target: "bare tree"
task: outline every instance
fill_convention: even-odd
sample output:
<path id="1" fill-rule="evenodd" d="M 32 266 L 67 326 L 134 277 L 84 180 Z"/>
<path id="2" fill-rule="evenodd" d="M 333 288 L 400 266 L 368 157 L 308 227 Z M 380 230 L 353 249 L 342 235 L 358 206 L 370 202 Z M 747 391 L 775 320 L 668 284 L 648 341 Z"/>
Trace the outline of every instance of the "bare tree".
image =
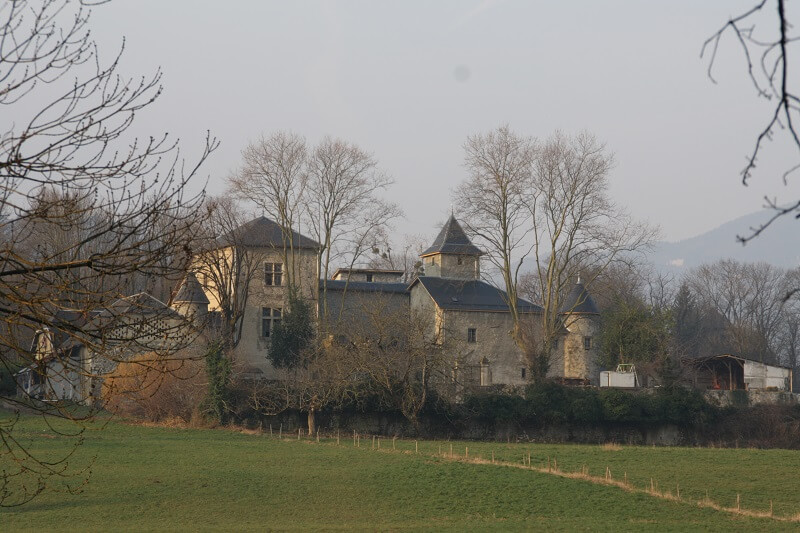
<path id="1" fill-rule="evenodd" d="M 218 331 L 222 343 L 221 348 L 225 354 L 229 354 L 240 343 L 242 332 L 242 323 L 248 303 L 251 283 L 259 273 L 263 259 L 257 251 L 244 243 L 241 229 L 244 222 L 240 206 L 230 198 L 210 198 L 206 205 L 208 216 L 202 226 L 198 253 L 194 257 L 191 268 L 198 276 L 201 284 L 214 301 L 210 303 L 219 313 L 219 321 L 210 321 L 209 325 Z"/>
<path id="2" fill-rule="evenodd" d="M 0 106 L 4 117 L 12 117 L 0 132 L 0 236 L 0 363 L 6 371 L 19 364 L 40 376 L 54 357 L 64 370 L 72 365 L 70 346 L 83 346 L 87 352 L 113 359 L 147 344 L 154 333 L 124 318 L 134 306 L 142 317 L 152 306 L 142 300 L 124 298 L 131 294 L 130 277 L 175 278 L 190 259 L 194 228 L 203 215 L 200 205 L 204 194 L 186 195 L 187 184 L 218 143 L 209 137 L 195 164 L 186 166 L 176 143 L 166 135 L 138 140 L 128 134 L 133 121 L 160 94 L 160 73 L 132 81 L 118 73 L 121 51 L 109 64 L 100 60 L 88 29 L 90 10 L 85 4 L 50 0 L 34 3 L 14 0 L 0 4 Z M 13 424 L 0 425 L 0 505 L 24 504 L 58 478 L 70 485 L 65 462 L 41 461 L 27 454 L 13 435 Z M 57 401 L 46 405 L 14 397 L 0 397 L 3 404 L 22 401 L 28 409 L 75 419 L 76 414 Z M 27 240 L 55 228 L 64 239 Z M 88 364 L 77 369 L 91 379 L 99 369 Z"/>
<path id="3" fill-rule="evenodd" d="M 343 236 L 341 240 L 342 249 L 347 251 L 343 258 L 348 261 L 347 268 L 352 270 L 356 265 L 364 261 L 369 253 L 388 241 L 387 233 L 392 221 L 402 216 L 400 208 L 394 204 L 376 198 L 358 214 L 354 229 Z M 343 310 L 341 307 L 337 312 L 336 321 L 341 318 Z M 347 285 L 350 281 L 349 275 L 346 280 Z"/>
<path id="4" fill-rule="evenodd" d="M 562 329 L 562 299 L 570 286 L 579 276 L 587 287 L 612 264 L 634 261 L 634 255 L 648 246 L 656 234 L 655 230 L 635 221 L 623 210 L 615 205 L 608 195 L 608 175 L 613 165 L 613 158 L 592 134 L 584 133 L 571 137 L 556 133 L 542 147 L 535 160 L 530 196 L 527 203 L 533 224 L 534 257 L 536 262 L 535 274 L 543 307 L 539 346 L 537 350 L 539 362 L 532 365 L 532 376 L 546 375 L 552 343 Z"/>
<path id="5" fill-rule="evenodd" d="M 363 232 L 364 221 L 362 216 L 365 211 L 371 210 L 375 203 L 386 203 L 376 197 L 376 193 L 387 188 L 393 182 L 377 169 L 377 159 L 357 146 L 338 139 L 326 137 L 309 153 L 308 166 L 309 179 L 304 204 L 312 233 L 321 246 L 318 258 L 318 271 L 322 280 L 322 305 L 321 316 L 324 324 L 328 316 L 326 293 L 331 264 L 347 251 L 341 247 Z M 387 204 L 378 221 L 381 226 L 387 223 L 400 211 L 394 206 Z"/>
<path id="6" fill-rule="evenodd" d="M 266 215 L 281 227 L 282 246 L 281 251 L 283 262 L 287 266 L 285 274 L 287 286 L 294 286 L 298 281 L 298 263 L 295 259 L 295 245 L 294 232 L 299 232 L 308 182 L 307 155 L 306 140 L 299 135 L 287 132 L 276 132 L 248 145 L 242 152 L 243 162 L 241 167 L 229 180 L 233 193 L 242 200 L 251 201 Z"/>
<path id="7" fill-rule="evenodd" d="M 420 234 L 414 235 L 405 235 L 399 245 L 394 245 L 387 239 L 383 242 L 377 243 L 371 251 L 372 255 L 367 264 L 369 268 L 403 270 L 403 281 L 409 283 L 416 277 L 424 274 L 424 267 L 420 256 L 427 246 L 427 239 Z"/>
<path id="8" fill-rule="evenodd" d="M 533 165 L 536 154 L 536 144 L 533 138 L 516 135 L 506 124 L 486 134 L 479 134 L 469 137 L 464 145 L 465 163 L 469 176 L 455 191 L 455 202 L 458 206 L 467 230 L 488 250 L 487 255 L 502 277 L 514 326 L 513 336 L 518 343 L 520 339 L 519 313 L 517 307 L 519 273 L 525 258 L 532 248 L 528 238 L 532 230 L 527 202 Z"/>
<path id="9" fill-rule="evenodd" d="M 363 379 L 368 387 L 372 387 L 388 406 L 398 409 L 418 430 L 420 413 L 428 400 L 432 384 L 442 379 L 446 365 L 444 352 L 429 335 L 430 325 L 429 321 L 388 297 L 378 294 L 370 294 L 368 298 L 359 298 L 358 318 L 347 322 L 348 327 L 339 330 L 345 332 L 337 340 L 340 353 L 339 360 L 343 360 L 351 372 L 351 379 Z"/>
<path id="10" fill-rule="evenodd" d="M 798 127 L 800 104 L 800 96 L 794 91 L 789 54 L 800 38 L 789 21 L 786 0 L 761 0 L 752 7 L 739 15 L 731 18 L 717 31 L 704 42 L 700 57 L 708 57 L 708 77 L 715 83 L 713 70 L 722 38 L 729 33 L 738 42 L 745 60 L 748 76 L 756 91 L 757 96 L 773 102 L 772 109 L 765 126 L 758 132 L 754 145 L 741 172 L 742 184 L 747 185 L 753 174 L 766 142 L 782 131 L 800 155 L 800 138 Z M 744 243 L 757 236 L 777 219 L 787 214 L 800 212 L 800 200 L 791 201 L 788 205 L 767 197 L 764 202 L 774 213 L 763 225 L 752 228 L 750 234 L 737 237 Z M 789 177 L 800 167 L 800 163 L 796 162 L 784 172 L 782 177 L 784 184 L 788 184 Z M 768 7 L 773 8 L 773 18 L 765 22 Z M 769 23 L 767 31 L 761 30 Z"/>
<path id="11" fill-rule="evenodd" d="M 690 274 L 688 282 L 700 303 L 712 309 L 726 320 L 723 343 L 733 352 L 765 362 L 774 362 L 777 351 L 777 339 L 783 316 L 783 300 L 786 294 L 787 280 L 785 271 L 766 263 L 740 263 L 733 260 L 722 260 L 715 263 L 699 267 Z"/>

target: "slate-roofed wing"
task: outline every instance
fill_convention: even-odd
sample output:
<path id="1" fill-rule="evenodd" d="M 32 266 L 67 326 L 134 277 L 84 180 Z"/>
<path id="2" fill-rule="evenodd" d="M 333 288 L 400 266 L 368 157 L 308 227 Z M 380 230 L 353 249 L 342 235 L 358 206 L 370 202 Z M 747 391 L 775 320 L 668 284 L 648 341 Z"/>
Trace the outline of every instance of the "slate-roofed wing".
<path id="1" fill-rule="evenodd" d="M 262 216 L 244 224 L 233 231 L 233 235 L 228 235 L 220 237 L 217 242 L 219 246 L 230 246 L 234 244 L 253 247 L 283 247 L 281 226 L 268 218 Z M 300 249 L 320 249 L 319 243 L 297 232 L 292 232 L 293 247 Z"/>
<path id="2" fill-rule="evenodd" d="M 509 310 L 505 292 L 481 280 L 458 280 L 434 277 L 419 277 L 416 281 L 422 284 L 440 308 L 454 310 L 505 312 Z M 518 311 L 525 313 L 538 313 L 542 311 L 541 307 L 522 299 L 517 299 Z"/>

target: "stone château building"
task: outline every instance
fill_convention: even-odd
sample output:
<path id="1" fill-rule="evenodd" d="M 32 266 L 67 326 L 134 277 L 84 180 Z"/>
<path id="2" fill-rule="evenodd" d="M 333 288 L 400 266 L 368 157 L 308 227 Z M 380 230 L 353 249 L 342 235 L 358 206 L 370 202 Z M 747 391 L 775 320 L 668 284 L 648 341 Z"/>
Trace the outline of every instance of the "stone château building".
<path id="1" fill-rule="evenodd" d="M 455 217 L 451 216 L 432 243 L 421 255 L 425 272 L 407 284 L 401 282 L 402 272 L 376 269 L 339 269 L 330 280 L 318 280 L 316 254 L 320 245 L 294 232 L 295 265 L 282 265 L 282 243 L 280 226 L 263 216 L 242 226 L 237 244 L 223 244 L 224 257 L 232 260 L 237 256 L 235 247 L 245 247 L 256 253 L 262 265 L 250 283 L 240 342 L 236 351 L 237 359 L 253 377 L 275 378 L 280 376 L 271 366 L 267 357 L 270 336 L 288 303 L 288 291 L 284 274 L 288 267 L 294 271 L 304 298 L 308 298 L 346 336 L 347 325 L 358 319 L 363 310 L 379 296 L 391 309 L 407 311 L 423 318 L 430 338 L 451 367 L 454 381 L 469 386 L 520 385 L 527 383 L 530 377 L 525 356 L 512 338 L 513 324 L 505 292 L 481 279 L 481 251 L 470 240 Z M 578 281 L 560 309 L 564 326 L 551 355 L 550 376 L 593 383 L 598 383 L 597 351 L 598 315 L 595 305 L 582 284 Z M 200 317 L 220 311 L 213 284 L 200 271 L 198 277 L 189 274 L 172 302 L 174 308 L 186 316 Z M 519 298 L 517 306 L 521 320 L 534 334 L 541 321 L 542 307 Z"/>

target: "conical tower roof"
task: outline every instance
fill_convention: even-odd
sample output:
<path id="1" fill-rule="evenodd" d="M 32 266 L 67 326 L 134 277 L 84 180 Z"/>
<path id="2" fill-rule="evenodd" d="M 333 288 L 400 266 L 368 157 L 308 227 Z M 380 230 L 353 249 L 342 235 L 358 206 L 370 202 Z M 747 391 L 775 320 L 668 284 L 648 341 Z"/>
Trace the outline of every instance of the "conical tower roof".
<path id="1" fill-rule="evenodd" d="M 585 287 L 578 278 L 577 282 L 565 299 L 559 309 L 560 313 L 600 314 L 594 302 Z"/>
<path id="2" fill-rule="evenodd" d="M 173 299 L 173 303 L 187 303 L 208 304 L 210 303 L 194 273 L 189 272 L 184 279 L 176 295 Z"/>
<path id="3" fill-rule="evenodd" d="M 431 246 L 422 253 L 421 257 L 438 253 L 442 253 L 466 255 L 482 255 L 481 250 L 472 244 L 470 240 L 454 216 L 453 214 L 445 224 Z"/>

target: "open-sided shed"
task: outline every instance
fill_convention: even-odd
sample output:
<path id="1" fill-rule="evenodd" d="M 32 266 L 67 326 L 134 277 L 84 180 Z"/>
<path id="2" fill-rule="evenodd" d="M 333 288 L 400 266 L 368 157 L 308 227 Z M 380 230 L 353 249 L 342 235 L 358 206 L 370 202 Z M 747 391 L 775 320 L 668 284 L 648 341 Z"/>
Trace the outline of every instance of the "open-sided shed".
<path id="1" fill-rule="evenodd" d="M 723 354 L 714 356 L 685 360 L 684 363 L 693 368 L 694 372 L 693 380 L 695 388 L 715 390 L 777 390 L 792 391 L 792 368 L 768 364 L 729 354 Z"/>

